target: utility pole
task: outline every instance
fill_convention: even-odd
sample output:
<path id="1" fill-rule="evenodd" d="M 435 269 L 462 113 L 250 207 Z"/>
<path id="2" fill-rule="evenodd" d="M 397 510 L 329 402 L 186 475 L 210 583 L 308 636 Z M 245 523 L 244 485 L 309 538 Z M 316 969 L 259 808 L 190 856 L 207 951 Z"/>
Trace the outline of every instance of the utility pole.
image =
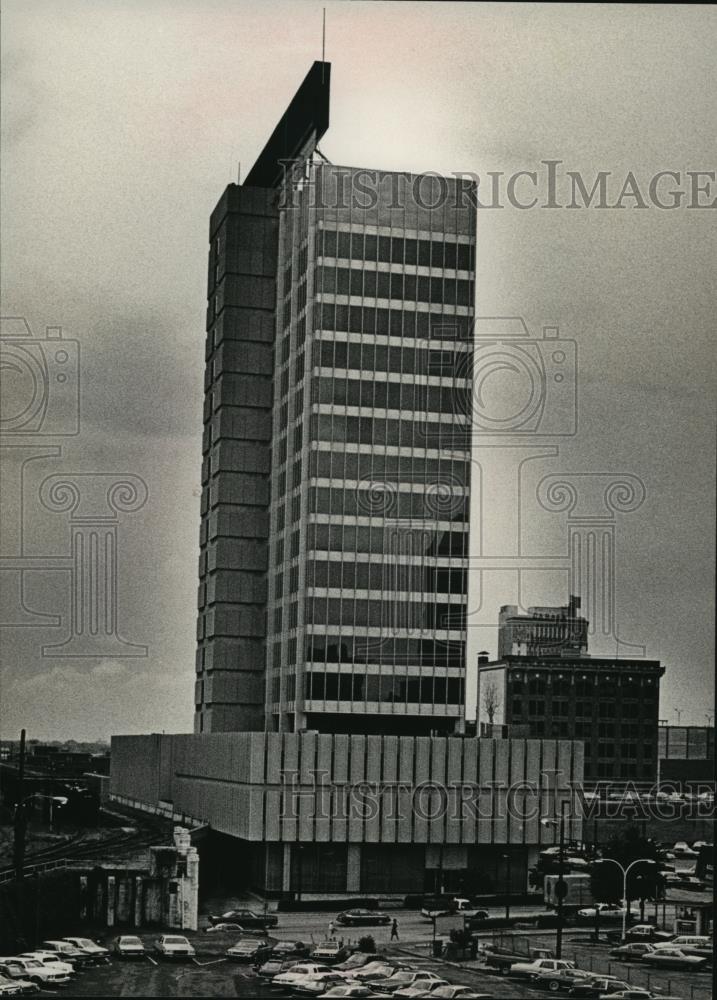
<path id="1" fill-rule="evenodd" d="M 564 898 L 566 885 L 564 881 L 565 823 L 565 808 L 569 803 L 565 800 L 561 800 L 559 836 L 559 865 L 560 873 L 558 885 L 557 913 L 556 944 L 556 959 L 562 958 L 562 948 L 564 913 Z"/>
<path id="2" fill-rule="evenodd" d="M 14 862 L 16 879 L 21 882 L 24 877 L 26 830 L 24 783 L 25 759 L 25 751 L 26 731 L 22 728 L 20 736 L 20 742 L 17 793 L 18 798 L 15 811 L 14 824 Z"/>

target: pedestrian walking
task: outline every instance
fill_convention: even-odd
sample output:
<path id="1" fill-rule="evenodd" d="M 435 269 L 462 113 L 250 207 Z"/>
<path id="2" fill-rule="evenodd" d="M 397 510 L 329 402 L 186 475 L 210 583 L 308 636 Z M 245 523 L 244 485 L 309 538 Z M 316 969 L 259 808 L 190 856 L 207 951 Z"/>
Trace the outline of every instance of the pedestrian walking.
<path id="1" fill-rule="evenodd" d="M 329 939 L 334 939 L 335 935 L 335 925 L 333 920 L 329 922 L 328 929 L 328 933 Z"/>
<path id="2" fill-rule="evenodd" d="M 398 941 L 399 937 L 397 920 L 395 917 L 392 922 L 390 938 L 391 941 L 395 940 Z"/>

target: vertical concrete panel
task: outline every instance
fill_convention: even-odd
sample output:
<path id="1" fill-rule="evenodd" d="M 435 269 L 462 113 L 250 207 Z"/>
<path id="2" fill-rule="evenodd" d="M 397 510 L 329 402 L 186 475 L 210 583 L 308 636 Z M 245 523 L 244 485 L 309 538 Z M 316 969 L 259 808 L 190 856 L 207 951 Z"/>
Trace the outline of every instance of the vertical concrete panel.
<path id="1" fill-rule="evenodd" d="M 278 784 L 281 779 L 281 768 L 282 752 L 281 748 L 283 739 L 283 734 L 277 733 L 267 733 L 267 770 L 266 781 L 270 784 Z"/>
<path id="2" fill-rule="evenodd" d="M 386 782 L 396 782 L 398 775 L 398 737 L 389 735 L 384 737 L 383 752 L 383 780 Z"/>
<path id="3" fill-rule="evenodd" d="M 480 807 L 480 791 L 478 777 L 478 740 L 468 739 L 462 741 L 463 759 L 463 786 L 461 812 L 461 842 L 468 844 L 473 843 L 476 838 L 476 829 L 477 813 Z"/>
<path id="4" fill-rule="evenodd" d="M 413 829 L 414 812 L 413 785 L 409 782 L 400 781 L 397 788 L 396 807 L 397 814 L 396 827 L 396 834 L 398 843 L 410 843 L 414 840 Z"/>
<path id="5" fill-rule="evenodd" d="M 277 841 L 281 839 L 281 829 L 280 812 L 282 804 L 281 790 L 278 788 L 267 788 L 265 792 L 265 814 L 266 818 L 265 837 L 267 841 Z"/>
<path id="6" fill-rule="evenodd" d="M 365 761 L 366 737 L 358 735 L 352 735 L 350 738 L 351 755 L 350 768 L 350 781 L 355 784 L 362 783 L 365 779 Z"/>
<path id="7" fill-rule="evenodd" d="M 408 736 L 403 736 L 399 738 L 399 781 L 403 783 L 413 784 L 413 779 L 414 758 L 415 750 L 415 738 Z"/>
<path id="8" fill-rule="evenodd" d="M 526 809 L 525 772 L 525 740 L 511 740 L 510 784 L 507 797 L 507 843 L 522 844 L 524 840 L 525 826 L 524 818 Z"/>
<path id="9" fill-rule="evenodd" d="M 347 848 L 347 880 L 346 889 L 347 893 L 354 893 L 358 894 L 360 890 L 361 862 L 361 847 L 357 844 L 349 844 Z"/>
<path id="10" fill-rule="evenodd" d="M 540 815 L 541 799 L 540 795 L 541 783 L 540 769 L 541 765 L 541 740 L 526 740 L 526 780 L 532 787 L 526 802 L 526 808 L 527 818 L 525 824 L 525 834 L 526 842 L 535 844 L 540 841 Z"/>
<path id="11" fill-rule="evenodd" d="M 366 738 L 366 778 L 368 782 L 378 783 L 381 779 L 382 761 L 382 737 L 375 735 L 368 735 Z"/>
<path id="12" fill-rule="evenodd" d="M 507 740 L 497 740 L 494 747 L 495 759 L 495 770 L 496 792 L 494 803 L 496 810 L 493 825 L 493 841 L 502 844 L 507 843 L 507 835 L 508 823 L 507 819 L 508 799 L 508 790 L 510 786 L 510 759 L 513 741 Z"/>
<path id="13" fill-rule="evenodd" d="M 348 781 L 349 737 L 343 733 L 334 737 L 334 763 L 332 779 L 339 784 Z"/>
<path id="14" fill-rule="evenodd" d="M 495 740 L 481 739 L 479 743 L 479 777 L 480 791 L 479 812 L 477 826 L 477 842 L 482 844 L 493 843 L 493 831 L 492 827 L 496 800 L 493 776 L 493 771 L 495 751 Z"/>
<path id="15" fill-rule="evenodd" d="M 266 780 L 265 771 L 265 762 L 267 734 L 255 732 L 255 733 L 242 734 L 247 736 L 249 765 L 249 781 L 254 784 L 261 784 Z"/>
<path id="16" fill-rule="evenodd" d="M 317 733 L 308 732 L 301 732 L 299 735 L 299 748 L 300 758 L 299 763 L 301 785 L 313 785 L 315 779 L 316 761 Z"/>

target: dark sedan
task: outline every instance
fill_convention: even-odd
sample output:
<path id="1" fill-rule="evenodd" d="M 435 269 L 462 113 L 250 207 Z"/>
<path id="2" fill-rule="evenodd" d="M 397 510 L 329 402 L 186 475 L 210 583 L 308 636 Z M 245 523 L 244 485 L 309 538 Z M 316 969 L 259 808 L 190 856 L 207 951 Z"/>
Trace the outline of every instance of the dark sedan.
<path id="1" fill-rule="evenodd" d="M 248 909 L 234 909 L 219 915 L 210 915 L 209 920 L 212 925 L 220 923 L 235 923 L 240 925 L 244 929 L 256 929 L 263 930 L 269 927 L 276 927 L 278 924 L 278 918 L 275 914 L 267 913 L 257 913 Z"/>
<path id="2" fill-rule="evenodd" d="M 391 918 L 388 914 L 378 911 L 366 909 L 352 909 L 340 913 L 336 918 L 336 922 L 342 926 L 374 926 L 387 925 L 391 923 Z"/>

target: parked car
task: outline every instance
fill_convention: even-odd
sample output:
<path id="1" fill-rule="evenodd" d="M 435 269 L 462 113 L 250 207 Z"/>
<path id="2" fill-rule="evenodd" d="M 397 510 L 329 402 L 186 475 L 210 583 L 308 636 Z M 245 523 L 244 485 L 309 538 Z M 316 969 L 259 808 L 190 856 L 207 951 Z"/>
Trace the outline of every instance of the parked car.
<path id="1" fill-rule="evenodd" d="M 321 996 L 331 987 L 345 983 L 345 979 L 340 972 L 329 971 L 306 976 L 301 978 L 292 985 L 292 992 L 299 996 Z"/>
<path id="2" fill-rule="evenodd" d="M 711 958 L 713 951 L 713 942 L 711 937 L 700 935 L 681 935 L 673 938 L 670 942 L 668 946 L 678 948 L 688 954 L 692 954 L 701 957 Z M 658 945 L 656 950 L 660 950 L 665 945 Z"/>
<path id="3" fill-rule="evenodd" d="M 278 918 L 276 914 L 268 913 L 260 913 L 247 909 L 234 909 L 224 913 L 220 916 L 210 915 L 209 920 L 211 924 L 216 924 L 224 922 L 238 923 L 243 929 L 255 929 L 264 930 L 270 927 L 276 927 L 278 924 Z"/>
<path id="4" fill-rule="evenodd" d="M 334 971 L 328 966 L 313 962 L 305 962 L 292 965 L 290 969 L 275 976 L 272 980 L 273 985 L 284 988 L 293 988 L 294 983 L 302 979 L 302 977 L 313 975 L 323 972 L 330 972 Z"/>
<path id="5" fill-rule="evenodd" d="M 4 997 L 7 996 L 17 996 L 21 994 L 21 988 L 16 984 L 20 981 L 13 981 L 0 975 L 0 996 Z"/>
<path id="6" fill-rule="evenodd" d="M 278 940 L 273 943 L 271 954 L 271 959 L 293 959 L 295 962 L 300 959 L 308 957 L 311 948 L 302 941 L 286 940 Z"/>
<path id="7" fill-rule="evenodd" d="M 270 957 L 260 965 L 255 967 L 256 974 L 264 979 L 271 979 L 280 974 L 289 971 L 296 963 L 296 959 L 286 959 Z"/>
<path id="8" fill-rule="evenodd" d="M 391 994 L 373 990 L 364 985 L 351 983 L 330 987 L 322 996 L 322 1000 L 349 1000 L 390 1000 Z"/>
<path id="9" fill-rule="evenodd" d="M 349 949 L 340 944 L 336 939 L 331 939 L 318 944 L 310 954 L 310 958 L 316 961 L 333 965 L 338 962 L 344 961 L 350 954 Z"/>
<path id="10" fill-rule="evenodd" d="M 558 970 L 544 970 L 534 976 L 533 981 L 536 986 L 547 988 L 551 992 L 556 993 L 562 990 L 569 990 L 580 982 L 593 977 L 593 973 L 574 968 Z"/>
<path id="11" fill-rule="evenodd" d="M 110 961 L 110 954 L 109 950 L 91 939 L 82 937 L 67 937 L 62 940 L 88 954 L 95 963 L 106 963 Z"/>
<path id="12" fill-rule="evenodd" d="M 599 920 L 602 922 L 609 921 L 622 920 L 626 912 L 625 908 L 619 904 L 603 903 L 598 903 L 597 906 L 589 907 L 578 910 L 577 914 L 578 920 L 594 922 L 596 918 L 596 910 L 599 911 Z"/>
<path id="13" fill-rule="evenodd" d="M 664 945 L 643 957 L 642 962 L 646 964 L 653 965 L 663 968 L 673 968 L 689 970 L 696 970 L 706 965 L 708 961 L 707 957 L 703 957 L 685 952 L 678 948 Z"/>
<path id="14" fill-rule="evenodd" d="M 645 942 L 654 943 L 671 941 L 675 935 L 671 933 L 659 930 L 651 924 L 639 924 L 627 929 L 626 928 L 625 942 Z M 621 944 L 621 931 L 610 931 L 607 935 L 608 940 Z"/>
<path id="15" fill-rule="evenodd" d="M 485 993 L 480 993 L 476 991 L 471 987 L 463 985 L 446 985 L 439 986 L 428 994 L 431 1000 L 490 1000 L 490 995 Z"/>
<path id="16" fill-rule="evenodd" d="M 93 958 L 86 952 L 71 943 L 64 940 L 44 940 L 41 945 L 41 949 L 55 954 L 62 960 L 68 962 L 78 968 L 85 967 L 93 963 Z"/>
<path id="17" fill-rule="evenodd" d="M 205 929 L 207 933 L 228 933 L 239 934 L 243 933 L 244 928 L 240 925 L 238 923 L 221 921 L 221 922 L 207 926 Z"/>
<path id="18" fill-rule="evenodd" d="M 631 988 L 606 995 L 612 1000 L 657 1000 L 658 995 L 646 989 L 637 987 L 631 987 Z M 670 1000 L 670 998 L 664 998 L 664 1000 Z"/>
<path id="19" fill-rule="evenodd" d="M 142 957 L 146 954 L 144 945 L 142 941 L 139 937 L 132 935 L 121 935 L 114 940 L 113 947 L 113 951 L 118 957 L 127 958 Z"/>
<path id="20" fill-rule="evenodd" d="M 8 986 L 14 987 L 15 995 L 37 994 L 40 990 L 40 986 L 36 983 L 21 978 L 11 979 L 10 977 L 0 973 L 0 984 L 6 988 L 4 995 L 12 995 L 7 989 Z"/>
<path id="21" fill-rule="evenodd" d="M 671 849 L 671 853 L 677 858 L 697 858 L 699 853 L 699 852 L 693 849 L 685 842 L 677 842 Z"/>
<path id="22" fill-rule="evenodd" d="M 68 973 L 57 970 L 45 965 L 38 960 L 19 956 L 7 958 L 0 958 L 0 972 L 13 980 L 18 979 L 27 980 L 41 986 L 58 986 L 70 982 L 70 977 Z"/>
<path id="23" fill-rule="evenodd" d="M 68 962 L 61 960 L 57 954 L 41 950 L 26 952 L 21 953 L 20 957 L 25 958 L 30 958 L 38 961 L 44 966 L 72 977 L 76 975 L 76 970 L 73 965 Z"/>
<path id="24" fill-rule="evenodd" d="M 225 954 L 230 960 L 240 962 L 248 962 L 260 963 L 269 958 L 272 953 L 272 946 L 270 942 L 264 939 L 245 939 L 239 941 L 228 949 Z"/>
<path id="25" fill-rule="evenodd" d="M 337 964 L 334 968 L 338 970 L 352 971 L 353 972 L 365 967 L 371 963 L 381 958 L 377 953 L 353 952 L 344 962 Z"/>
<path id="26" fill-rule="evenodd" d="M 650 953 L 655 949 L 655 945 L 647 942 L 632 941 L 611 949 L 610 956 L 626 961 L 640 961 L 645 955 Z"/>
<path id="27" fill-rule="evenodd" d="M 387 994 L 393 997 L 397 1000 L 422 1000 L 433 995 L 434 988 L 451 985 L 445 980 L 432 983 L 427 986 L 425 982 L 419 981 L 413 985 L 400 988 L 393 993 Z"/>
<path id="28" fill-rule="evenodd" d="M 570 989 L 569 996 L 583 998 L 583 1000 L 598 1000 L 606 995 L 611 995 L 630 988 L 628 983 L 611 977 L 597 976 L 580 983 Z"/>
<path id="29" fill-rule="evenodd" d="M 428 989 L 430 984 L 437 982 L 440 986 L 446 982 L 442 978 L 434 973 L 423 970 L 407 970 L 403 969 L 393 973 L 388 979 L 380 982 L 380 987 L 382 991 L 393 994 L 398 990 L 418 983 L 425 984 L 425 989 Z"/>
<path id="30" fill-rule="evenodd" d="M 155 950 L 164 958 L 171 959 L 194 958 L 196 953 L 194 948 L 190 943 L 186 937 L 179 935 L 166 934 L 158 938 L 155 944 Z"/>
<path id="31" fill-rule="evenodd" d="M 392 918 L 387 914 L 379 911 L 357 908 L 348 910 L 338 914 L 336 918 L 336 923 L 342 926 L 377 926 L 390 924 Z"/>
<path id="32" fill-rule="evenodd" d="M 539 958 L 531 961 L 519 962 L 510 965 L 509 974 L 512 978 L 520 978 L 529 979 L 546 972 L 556 973 L 564 970 L 575 969 L 575 962 L 563 959 Z"/>

